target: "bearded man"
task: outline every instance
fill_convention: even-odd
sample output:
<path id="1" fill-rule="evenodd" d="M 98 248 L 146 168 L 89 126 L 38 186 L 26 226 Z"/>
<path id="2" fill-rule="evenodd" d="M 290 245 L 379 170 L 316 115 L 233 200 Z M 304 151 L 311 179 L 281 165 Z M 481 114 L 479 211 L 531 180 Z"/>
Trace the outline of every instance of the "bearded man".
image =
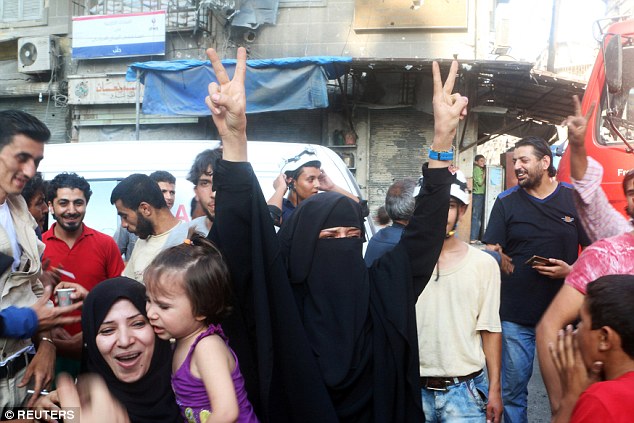
<path id="1" fill-rule="evenodd" d="M 121 219 L 121 227 L 139 237 L 131 256 L 122 274 L 143 283 L 143 272 L 156 255 L 164 249 L 182 243 L 187 237 L 188 225 L 174 216 L 168 207 L 163 194 L 157 183 L 148 176 L 143 174 L 133 174 L 124 179 L 114 188 L 110 198 L 111 204 L 114 204 Z"/>
<path id="2" fill-rule="evenodd" d="M 561 384 L 556 370 L 549 357 L 548 344 L 556 342 L 558 331 L 577 319 L 587 293 L 588 285 L 605 275 L 634 274 L 634 228 L 631 223 L 634 218 L 634 169 L 627 172 L 623 179 L 622 186 L 627 202 L 626 213 L 629 219 L 624 216 L 611 205 L 601 186 L 603 168 L 596 160 L 588 156 L 585 147 L 585 138 L 588 120 L 592 115 L 593 107 L 583 116 L 580 103 L 575 95 L 574 102 L 576 114 L 567 118 L 566 123 L 569 135 L 569 147 L 571 151 L 571 175 L 575 189 L 574 196 L 580 220 L 593 244 L 584 250 L 568 275 L 563 286 L 545 313 L 537 328 L 537 346 L 543 379 L 548 392 L 552 412 L 556 416 L 560 406 L 562 395 Z"/>
<path id="3" fill-rule="evenodd" d="M 569 184 L 555 180 L 556 170 L 552 163 L 552 153 L 548 144 L 541 138 L 531 136 L 522 139 L 516 144 L 513 154 L 514 170 L 518 180 L 518 185 L 500 194 L 495 202 L 483 241 L 487 247 L 501 254 L 502 278 L 500 316 L 502 323 L 502 393 L 504 405 L 504 420 L 516 423 L 527 422 L 527 387 L 531 376 L 535 352 L 535 327 L 562 285 L 564 279 L 577 258 L 580 245 L 588 245 L 589 241 L 578 218 L 573 199 L 573 187 Z M 539 264 L 530 264 L 534 254 L 546 258 Z"/>
<path id="4" fill-rule="evenodd" d="M 213 172 L 216 162 L 222 158 L 222 149 L 217 148 L 203 151 L 197 155 L 188 174 L 187 179 L 194 184 L 195 199 L 200 205 L 205 215 L 193 219 L 190 223 L 190 228 L 194 228 L 195 231 L 207 236 L 212 226 L 215 219 L 215 192 L 213 189 Z"/>

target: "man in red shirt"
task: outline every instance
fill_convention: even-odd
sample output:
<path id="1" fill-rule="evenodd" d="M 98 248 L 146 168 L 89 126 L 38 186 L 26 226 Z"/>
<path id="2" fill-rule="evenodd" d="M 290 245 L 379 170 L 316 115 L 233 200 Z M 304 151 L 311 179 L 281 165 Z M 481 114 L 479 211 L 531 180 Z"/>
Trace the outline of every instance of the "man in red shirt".
<path id="1" fill-rule="evenodd" d="M 43 261 L 50 260 L 50 265 L 73 274 L 75 279 L 63 274 L 61 279 L 80 284 L 89 291 L 101 281 L 121 275 L 124 265 L 121 255 L 115 242 L 111 237 L 86 226 L 83 222 L 92 191 L 89 184 L 84 178 L 72 173 L 63 173 L 56 176 L 49 184 L 47 194 L 49 209 L 56 221 L 48 231 L 43 234 L 43 241 L 46 246 L 43 256 Z M 54 338 L 58 356 L 76 359 L 80 358 L 82 345 L 81 327 L 79 323 L 55 331 Z"/>
<path id="2" fill-rule="evenodd" d="M 634 300 L 634 275 L 610 275 L 601 277 L 588 285 L 587 293 L 580 311 L 580 323 L 574 335 L 571 325 L 560 331 L 557 345 L 549 344 L 551 356 L 558 372 L 562 388 L 562 397 L 560 406 L 552 421 L 556 423 L 571 422 L 576 423 L 595 422 L 630 423 L 634 414 L 634 314 L 630 311 Z"/>

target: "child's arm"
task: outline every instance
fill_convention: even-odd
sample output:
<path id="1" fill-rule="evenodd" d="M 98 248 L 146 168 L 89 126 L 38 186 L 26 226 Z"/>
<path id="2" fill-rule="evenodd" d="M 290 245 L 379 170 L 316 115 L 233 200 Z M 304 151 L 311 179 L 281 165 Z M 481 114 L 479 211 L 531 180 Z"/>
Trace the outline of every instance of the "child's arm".
<path id="1" fill-rule="evenodd" d="M 199 342 L 194 351 L 191 369 L 193 375 L 201 378 L 205 386 L 211 405 L 211 413 L 209 417 L 204 423 L 235 422 L 239 415 L 239 409 L 231 373 L 235 366 L 235 362 L 223 339 L 216 335 L 212 335 L 204 338 Z"/>

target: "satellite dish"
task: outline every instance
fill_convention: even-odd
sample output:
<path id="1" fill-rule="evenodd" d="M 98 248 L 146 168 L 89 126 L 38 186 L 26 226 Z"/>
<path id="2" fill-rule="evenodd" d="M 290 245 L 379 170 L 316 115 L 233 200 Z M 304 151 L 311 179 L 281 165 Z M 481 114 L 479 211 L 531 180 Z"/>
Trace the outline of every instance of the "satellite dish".
<path id="1" fill-rule="evenodd" d="M 35 44 L 28 42 L 23 45 L 20 49 L 19 53 L 20 59 L 24 66 L 31 66 L 36 62 L 38 53 Z"/>

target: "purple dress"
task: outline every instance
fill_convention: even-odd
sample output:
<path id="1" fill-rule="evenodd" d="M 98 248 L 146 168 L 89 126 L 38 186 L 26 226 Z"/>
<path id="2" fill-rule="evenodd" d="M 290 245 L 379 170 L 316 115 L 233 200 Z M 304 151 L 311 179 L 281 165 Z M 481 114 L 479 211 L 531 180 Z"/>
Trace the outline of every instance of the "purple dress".
<path id="1" fill-rule="evenodd" d="M 190 365 L 193 352 L 199 341 L 205 337 L 215 334 L 220 336 L 225 342 L 235 360 L 235 368 L 231 374 L 234 386 L 239 409 L 239 414 L 237 422 L 244 423 L 259 422 L 248 399 L 244 384 L 244 380 L 239 368 L 238 358 L 230 347 L 220 325 L 211 325 L 207 330 L 199 335 L 191 346 L 187 356 L 181 366 L 172 376 L 172 387 L 184 421 L 190 423 L 200 423 L 205 421 L 212 412 L 210 402 L 203 381 L 191 374 Z"/>

